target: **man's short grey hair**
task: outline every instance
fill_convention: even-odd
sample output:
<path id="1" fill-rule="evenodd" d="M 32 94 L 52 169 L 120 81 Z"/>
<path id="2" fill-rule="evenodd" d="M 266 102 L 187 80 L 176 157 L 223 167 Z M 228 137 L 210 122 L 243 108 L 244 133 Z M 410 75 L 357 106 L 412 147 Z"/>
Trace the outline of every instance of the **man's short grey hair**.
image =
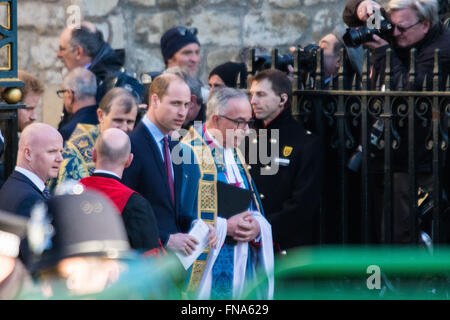
<path id="1" fill-rule="evenodd" d="M 164 73 L 169 73 L 177 75 L 184 80 L 190 89 L 192 95 L 193 94 L 197 99 L 197 104 L 199 105 L 203 104 L 202 87 L 203 86 L 201 81 L 196 77 L 189 74 L 178 66 L 174 66 L 165 70 Z"/>
<path id="2" fill-rule="evenodd" d="M 411 9 L 415 11 L 418 19 L 421 21 L 428 20 L 431 26 L 432 27 L 439 23 L 438 4 L 437 0 L 392 0 L 388 3 L 388 7 L 387 9 L 388 13 L 399 10 L 407 9 Z"/>
<path id="3" fill-rule="evenodd" d="M 77 67 L 71 71 L 64 77 L 63 81 L 63 85 L 64 89 L 72 90 L 74 94 L 75 100 L 82 100 L 88 98 L 96 97 L 97 89 L 96 77 L 92 72 L 86 69 L 81 67 Z"/>
<path id="4" fill-rule="evenodd" d="M 248 99 L 248 95 L 244 92 L 240 90 L 227 87 L 222 88 L 217 88 L 212 91 L 210 95 L 207 103 L 206 116 L 206 121 L 210 120 L 213 115 L 225 115 L 227 106 L 229 100 L 237 98 L 240 99 Z"/>

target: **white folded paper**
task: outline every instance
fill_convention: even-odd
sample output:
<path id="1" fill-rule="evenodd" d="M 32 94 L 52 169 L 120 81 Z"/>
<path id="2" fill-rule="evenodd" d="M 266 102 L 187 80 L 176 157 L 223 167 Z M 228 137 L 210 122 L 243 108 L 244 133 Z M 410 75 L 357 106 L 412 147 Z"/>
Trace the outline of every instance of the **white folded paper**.
<path id="1" fill-rule="evenodd" d="M 175 253 L 180 260 L 186 270 L 190 267 L 193 263 L 203 251 L 208 244 L 208 237 L 209 229 L 207 225 L 203 220 L 199 219 L 195 224 L 193 228 L 190 230 L 189 234 L 196 239 L 199 243 L 196 247 L 194 251 L 188 256 L 181 253 Z"/>

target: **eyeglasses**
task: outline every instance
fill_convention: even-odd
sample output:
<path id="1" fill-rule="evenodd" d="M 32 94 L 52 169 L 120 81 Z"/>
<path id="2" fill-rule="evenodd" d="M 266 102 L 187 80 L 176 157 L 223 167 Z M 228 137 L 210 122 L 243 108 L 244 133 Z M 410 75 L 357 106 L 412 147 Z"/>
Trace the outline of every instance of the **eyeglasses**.
<path id="1" fill-rule="evenodd" d="M 72 90 L 64 89 L 60 90 L 58 90 L 56 91 L 57 95 L 59 98 L 63 98 L 64 97 L 64 93 L 69 91 L 73 92 Z"/>
<path id="2" fill-rule="evenodd" d="M 414 24 L 407 27 L 402 27 L 397 25 L 393 23 L 391 23 L 392 25 L 393 30 L 395 30 L 396 27 L 397 29 L 400 33 L 404 33 L 411 28 L 418 24 L 422 22 L 422 20 L 417 21 L 415 24 Z"/>
<path id="3" fill-rule="evenodd" d="M 180 26 L 181 27 L 177 27 L 177 32 L 178 30 L 179 35 L 184 36 L 186 36 L 187 33 L 190 33 L 194 35 L 197 35 L 198 29 L 194 27 L 195 28 L 188 28 Z"/>
<path id="4" fill-rule="evenodd" d="M 227 117 L 222 115 L 218 115 L 219 117 L 224 118 L 236 124 L 238 129 L 244 129 L 247 125 L 250 127 L 252 127 L 255 121 L 254 119 L 250 119 L 249 121 L 233 119 Z"/>

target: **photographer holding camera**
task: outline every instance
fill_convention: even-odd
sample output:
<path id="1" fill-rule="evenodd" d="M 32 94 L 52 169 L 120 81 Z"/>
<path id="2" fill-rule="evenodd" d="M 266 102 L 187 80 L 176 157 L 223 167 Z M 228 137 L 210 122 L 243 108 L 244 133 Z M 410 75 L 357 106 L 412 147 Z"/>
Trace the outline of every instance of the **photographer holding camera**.
<path id="1" fill-rule="evenodd" d="M 374 86 L 378 77 L 377 73 L 381 70 L 381 84 L 384 80 L 385 58 L 385 50 L 390 46 L 392 50 L 391 71 L 394 78 L 394 91 L 402 85 L 407 90 L 421 90 L 425 76 L 427 74 L 427 88 L 431 90 L 435 48 L 440 48 L 441 69 L 442 73 L 440 86 L 443 87 L 450 71 L 450 31 L 440 22 L 438 14 L 438 4 L 436 0 L 392 0 L 388 3 L 388 7 L 386 12 L 375 2 L 371 0 L 350 0 L 347 4 L 343 14 L 344 22 L 351 27 L 363 27 L 366 23 L 378 19 L 373 15 L 381 13 L 384 17 L 386 26 L 381 35 L 373 34 L 371 40 L 362 44 L 373 51 L 370 75 Z M 408 82 L 408 74 L 410 67 L 410 51 L 413 48 L 417 49 L 416 72 L 416 78 L 412 88 Z M 399 79 L 404 79 L 401 85 Z"/>
<path id="2" fill-rule="evenodd" d="M 426 84 L 427 90 L 432 90 L 432 86 L 435 49 L 440 49 L 441 74 L 439 88 L 443 89 L 450 71 L 450 31 L 439 21 L 437 0 L 390 0 L 386 11 L 376 2 L 369 0 L 349 0 L 343 14 L 344 22 L 351 27 L 358 27 L 358 29 L 347 29 L 346 40 L 356 45 L 360 44 L 372 50 L 370 65 L 371 90 L 376 90 L 377 79 L 384 83 L 386 60 L 386 48 L 392 48 L 390 69 L 392 77 L 392 87 L 384 89 L 400 90 L 421 91 L 426 77 Z M 397 128 L 398 132 L 403 141 L 398 149 L 393 155 L 393 238 L 394 243 L 405 244 L 417 241 L 412 238 L 410 227 L 408 156 L 407 126 Z M 425 128 L 417 122 L 415 127 L 416 171 L 417 186 L 432 192 L 433 181 L 432 168 L 432 153 L 425 148 L 429 128 Z M 381 226 L 383 197 L 383 175 L 374 174 L 374 209 L 376 224 Z M 416 61 L 416 75 L 413 83 L 409 83 L 410 57 L 410 51 L 413 47 L 417 50 Z M 375 29 L 371 26 L 378 18 L 380 23 L 380 29 Z M 376 131 L 372 125 L 371 139 L 377 136 Z M 375 162 L 375 168 L 382 167 L 382 162 Z M 446 118 L 441 122 L 446 132 Z M 384 127 L 381 127 L 379 134 L 383 135 Z M 382 227 L 381 234 L 377 233 L 379 238 L 384 232 Z M 384 123 L 379 120 L 374 125 Z M 384 17 L 375 17 L 381 13 Z"/>

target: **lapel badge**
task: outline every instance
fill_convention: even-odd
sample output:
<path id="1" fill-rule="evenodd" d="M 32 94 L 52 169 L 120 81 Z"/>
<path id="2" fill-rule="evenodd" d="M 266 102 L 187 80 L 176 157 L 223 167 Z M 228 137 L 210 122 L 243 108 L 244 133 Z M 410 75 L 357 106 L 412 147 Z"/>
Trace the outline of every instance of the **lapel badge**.
<path id="1" fill-rule="evenodd" d="M 293 148 L 294 147 L 289 146 L 285 146 L 282 153 L 283 153 L 283 156 L 286 157 L 290 156 L 291 152 L 292 154 Z"/>

